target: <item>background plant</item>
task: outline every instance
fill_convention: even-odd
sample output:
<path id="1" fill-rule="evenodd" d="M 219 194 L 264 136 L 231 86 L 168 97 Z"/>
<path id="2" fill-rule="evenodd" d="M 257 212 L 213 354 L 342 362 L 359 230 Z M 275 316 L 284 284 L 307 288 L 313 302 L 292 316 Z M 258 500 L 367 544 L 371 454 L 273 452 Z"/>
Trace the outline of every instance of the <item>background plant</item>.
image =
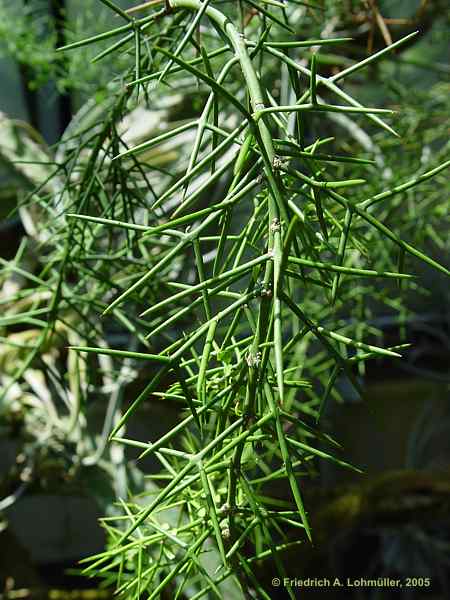
<path id="1" fill-rule="evenodd" d="M 6 374 L 4 401 L 30 403 L 29 369 L 35 360 L 46 365 L 45 380 L 53 391 L 42 420 L 48 429 L 33 441 L 31 454 L 48 446 L 48 439 L 76 440 L 81 466 L 99 462 L 107 451 L 106 438 L 109 433 L 114 447 L 133 446 L 155 456 L 162 468 L 141 494 L 128 499 L 122 485 L 122 513 L 104 521 L 111 547 L 87 568 L 131 597 L 146 590 L 152 598 L 164 590 L 173 595 L 270 597 L 257 580 L 253 566 L 271 555 L 283 577 L 283 552 L 291 546 L 284 531 L 288 525 L 301 531 L 295 545 L 311 535 L 300 481 L 314 474 L 314 458 L 318 456 L 348 466 L 337 453 L 337 442 L 324 434 L 318 424 L 325 403 L 348 383 L 358 392 L 366 360 L 397 355 L 403 348 L 383 348 L 382 331 L 371 318 L 380 305 L 402 314 L 399 292 L 418 285 L 408 272 L 419 260 L 448 275 L 446 268 L 421 250 L 425 235 L 438 240 L 442 205 L 433 196 L 428 199 L 436 225 L 409 231 L 423 184 L 444 182 L 445 140 L 430 140 L 433 151 L 413 175 L 396 174 L 393 183 L 382 147 L 393 124 L 381 119 L 391 111 L 365 107 L 336 84 L 388 54 L 389 48 L 332 76 L 319 75 L 317 47 L 349 44 L 346 39 L 299 40 L 291 30 L 307 10 L 300 3 L 229 6 L 191 0 L 174 0 L 166 6 L 150 6 L 147 16 L 132 18 L 107 1 L 125 24 L 71 48 L 111 39 L 101 58 L 132 54 L 130 70 L 109 87 L 109 100 L 96 109 L 82 112 L 67 131 L 55 159 L 48 161 L 48 181 L 24 200 L 45 265 L 29 286 L 6 290 L 7 325 L 36 325 L 35 341 L 18 368 Z M 146 443 L 128 438 L 123 428 L 142 402 L 151 397 L 180 407 L 180 421 L 160 439 Z M 84 410 L 89 400 L 112 392 L 103 435 L 95 449 L 88 445 Z M 147 104 L 161 116 L 137 143 L 125 136 L 137 106 Z M 127 383 L 148 363 L 140 393 L 121 417 L 118 408 Z M 331 117 L 364 148 L 351 155 L 347 136 L 335 140 L 326 135 Z M 26 250 L 22 245 L 14 261 L 5 265 L 4 278 L 10 285 L 11 272 L 30 280 L 21 265 Z M 54 361 L 68 361 L 68 379 L 58 376 L 59 369 L 45 361 L 45 348 L 52 348 Z M 183 96 L 167 107 L 167 84 Z M 18 301 L 29 296 L 31 304 L 17 312 Z M 386 180 L 388 190 L 380 191 L 378 173 Z M 282 499 L 284 487 L 290 489 L 290 500 Z M 7 336 L 7 347 L 18 343 Z"/>

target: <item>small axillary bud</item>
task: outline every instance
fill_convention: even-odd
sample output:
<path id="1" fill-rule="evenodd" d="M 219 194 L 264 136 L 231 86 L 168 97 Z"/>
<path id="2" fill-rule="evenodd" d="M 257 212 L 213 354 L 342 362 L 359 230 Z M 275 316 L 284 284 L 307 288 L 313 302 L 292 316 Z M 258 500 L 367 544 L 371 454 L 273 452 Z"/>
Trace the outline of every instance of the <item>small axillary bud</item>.
<path id="1" fill-rule="evenodd" d="M 261 352 L 257 352 L 254 354 L 251 352 L 249 352 L 246 357 L 246 361 L 248 366 L 252 368 L 258 367 L 261 362 Z"/>
<path id="2" fill-rule="evenodd" d="M 270 225 L 270 229 L 272 233 L 279 232 L 281 229 L 281 223 L 279 219 L 278 218 L 274 218 L 271 223 Z"/>
<path id="3" fill-rule="evenodd" d="M 284 163 L 283 159 L 278 156 L 276 156 L 273 158 L 272 165 L 273 169 L 276 170 L 280 170 L 284 165 L 285 167 L 285 161 Z"/>
<path id="4" fill-rule="evenodd" d="M 231 507 L 230 506 L 226 501 L 220 508 L 219 510 L 219 514 L 222 515 L 227 516 L 230 512 Z"/>

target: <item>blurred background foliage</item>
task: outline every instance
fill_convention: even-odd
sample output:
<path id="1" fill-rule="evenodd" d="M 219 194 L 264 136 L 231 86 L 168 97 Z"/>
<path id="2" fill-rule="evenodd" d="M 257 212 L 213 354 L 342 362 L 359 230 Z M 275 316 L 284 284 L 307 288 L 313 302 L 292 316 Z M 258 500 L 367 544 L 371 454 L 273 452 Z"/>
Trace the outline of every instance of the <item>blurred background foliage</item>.
<path id="1" fill-rule="evenodd" d="M 156 92 L 132 113 L 121 111 L 111 120 L 111 79 L 117 84 L 134 64 L 130 52 L 115 53 L 112 59 L 91 62 L 110 44 L 109 40 L 68 53 L 58 53 L 55 48 L 117 26 L 118 18 L 99 1 L 0 0 L 0 127 L 1 269 L 0 364 L 2 391 L 0 406 L 0 513 L 3 519 L 0 535 L 0 597 L 12 598 L 19 588 L 36 597 L 48 588 L 79 588 L 93 585 L 64 574 L 82 556 L 102 549 L 106 540 L 95 524 L 98 516 L 116 514 L 115 498 L 153 488 L 144 476 L 158 468 L 151 460 L 135 462 L 138 452 L 105 442 L 112 425 L 120 419 L 120 403 L 134 397 L 149 373 L 129 361 L 122 364 L 106 357 L 81 363 L 65 349 L 93 337 L 100 343 L 128 343 L 135 338 L 137 324 L 125 314 L 99 325 L 92 313 L 108 304 L 102 293 L 113 273 L 124 281 L 136 275 L 125 271 L 119 251 L 123 240 L 111 234 L 106 244 L 113 261 L 99 261 L 101 278 L 80 289 L 76 273 L 68 271 L 58 280 L 66 224 L 60 220 L 57 204 L 49 212 L 46 197 L 56 194 L 67 212 L 71 209 L 63 180 L 74 158 L 89 167 L 90 155 L 102 149 L 76 145 L 92 131 L 105 141 L 114 127 L 131 147 L 155 134 L 162 123 L 174 124 L 197 112 L 203 90 L 186 82 L 164 95 Z M 341 381 L 324 413 L 322 426 L 343 444 L 344 458 L 365 470 L 363 476 L 339 468 L 320 460 L 304 490 L 317 540 L 314 549 L 305 544 L 289 553 L 291 576 L 378 576 L 390 573 L 414 577 L 431 577 L 434 585 L 428 590 L 404 590 L 404 597 L 446 598 L 450 584 L 449 373 L 450 344 L 448 279 L 423 265 L 416 267 L 421 279 L 409 284 L 402 304 L 388 291 L 362 285 L 351 296 L 341 322 L 354 332 L 360 318 L 391 346 L 406 340 L 413 343 L 402 362 L 377 361 L 359 373 L 364 389 L 364 403 L 356 398 L 346 378 Z M 317 0 L 305 3 L 296 34 L 303 39 L 352 36 L 353 42 L 317 54 L 320 73 L 333 74 L 417 29 L 420 34 L 346 83 L 346 90 L 366 105 L 400 110 L 393 124 L 399 138 L 369 124 L 363 129 L 342 115 L 309 123 L 308 138 L 334 136 L 333 150 L 375 159 L 377 168 L 365 170 L 367 196 L 378 193 L 381 181 L 388 188 L 449 159 L 450 107 L 450 11 L 446 0 Z M 447 171 L 402 195 L 380 211 L 379 218 L 438 261 L 449 264 L 449 180 Z M 178 419 L 178 408 L 151 399 L 129 425 L 135 439 L 155 439 Z M 158 190 L 186 157 L 186 148 L 168 146 L 144 158 L 153 165 L 147 183 Z M 71 304 L 51 327 L 52 305 L 47 304 L 51 286 L 70 288 Z M 135 164 L 122 185 L 133 191 L 130 212 L 143 208 L 142 171 Z M 376 265 L 392 264 L 386 250 L 365 232 L 363 252 L 376 253 Z M 181 258 L 161 276 L 173 280 L 186 267 Z M 260 574 L 261 581 L 269 581 L 275 570 L 267 564 Z M 389 592 L 373 590 L 360 597 L 389 598 Z M 283 94 L 282 84 L 272 72 L 274 96 Z M 112 161 L 109 176 L 120 179 L 124 173 Z M 156 301 L 161 297 L 158 280 L 149 292 Z M 87 180 L 81 169 L 74 185 L 81 189 Z M 317 357 L 316 376 L 324 372 L 324 357 Z M 172 242 L 163 236 L 157 241 L 163 249 Z M 311 54 L 305 50 L 302 59 L 307 66 Z M 314 597 L 319 591 L 313 589 L 301 597 Z M 95 402 L 84 402 L 87 389 Z M 337 165 L 336 180 L 345 172 Z M 123 9 L 137 3 L 121 1 Z M 18 325 L 15 315 L 26 314 Z M 89 261 L 79 261 L 88 272 Z M 217 2 L 226 11 L 228 2 Z"/>

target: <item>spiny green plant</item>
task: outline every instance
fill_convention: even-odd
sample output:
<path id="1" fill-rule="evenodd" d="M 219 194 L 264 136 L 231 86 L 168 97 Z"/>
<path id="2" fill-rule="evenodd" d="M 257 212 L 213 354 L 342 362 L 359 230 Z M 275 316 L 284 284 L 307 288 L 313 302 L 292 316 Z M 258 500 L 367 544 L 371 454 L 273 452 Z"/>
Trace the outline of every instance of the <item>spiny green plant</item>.
<path id="1" fill-rule="evenodd" d="M 131 55 L 133 65 L 109 86 L 107 102 L 85 121 L 77 119 L 66 134 L 48 181 L 59 181 L 59 188 L 30 196 L 46 216 L 47 238 L 38 242 L 56 247 L 34 285 L 50 292 L 44 299 L 31 298 L 25 312 L 15 314 L 12 322 L 37 324 L 40 338 L 11 379 L 8 390 L 22 380 L 27 368 L 63 323 L 82 340 L 71 346 L 68 356 L 76 360 L 75 385 L 75 412 L 99 387 L 98 377 L 111 377 L 122 392 L 116 395 L 103 431 L 113 444 L 134 447 L 157 458 L 162 470 L 149 478 L 143 494 L 118 498 L 121 512 L 105 519 L 109 549 L 90 560 L 85 573 L 101 575 L 125 597 L 205 597 L 271 598 L 256 576 L 255 567 L 269 557 L 284 578 L 283 551 L 314 537 L 303 500 L 301 480 L 313 474 L 316 456 L 356 470 L 339 456 L 339 443 L 319 428 L 324 406 L 347 382 L 359 393 L 365 362 L 381 357 L 399 358 L 403 346 L 383 348 L 382 333 L 371 321 L 374 311 L 385 305 L 400 311 L 399 291 L 417 286 L 414 275 L 404 271 L 409 256 L 449 275 L 449 270 L 405 239 L 400 230 L 386 224 L 389 205 L 433 177 L 438 179 L 450 162 L 435 163 L 383 191 L 367 191 L 365 176 L 374 180 L 374 161 L 364 153 L 356 156 L 336 152 L 340 142 L 327 134 L 328 118 L 338 116 L 356 130 L 361 122 L 394 135 L 387 109 L 365 107 L 338 84 L 408 41 L 409 36 L 329 77 L 319 75 L 315 52 L 306 65 L 302 53 L 325 46 L 350 44 L 347 38 L 303 40 L 296 30 L 307 7 L 303 2 L 242 1 L 231 4 L 197 0 L 171 0 L 143 3 L 143 17 L 125 11 L 109 0 L 100 0 L 124 21 L 118 27 L 66 46 L 67 51 L 110 39 L 110 45 L 98 54 L 97 60 Z M 179 407 L 179 421 L 159 439 L 144 442 L 127 437 L 125 427 L 148 398 Z M 130 148 L 120 126 L 135 106 L 163 107 L 173 90 L 183 95 L 182 107 Z M 116 410 L 124 390 L 123 365 L 142 365 L 148 381 L 120 417 Z M 19 255 L 7 268 L 24 275 Z M 301 532 L 293 542 L 287 529 Z M 83 441 L 76 418 L 73 427 Z M 112 388 L 99 384 L 104 395 Z M 106 451 L 102 441 L 97 459 Z"/>
<path id="2" fill-rule="evenodd" d="M 59 93 L 76 90 L 80 94 L 92 93 L 93 83 L 97 87 L 100 82 L 105 83 L 111 77 L 111 73 L 126 67 L 126 61 L 116 64 L 116 70 L 112 71 L 107 64 L 100 65 L 90 64 L 89 47 L 82 52 L 64 56 L 57 54 L 58 36 L 58 28 L 66 41 L 71 41 L 96 30 L 95 27 L 106 27 L 110 24 L 108 8 L 99 6 L 96 0 L 84 0 L 82 10 L 68 3 L 66 9 L 62 8 L 56 15 L 50 14 L 48 2 L 42 0 L 10 2 L 0 0 L 0 56 L 11 58 L 18 66 L 26 71 L 27 85 L 33 90 L 39 89 L 50 81 L 54 82 Z M 77 76 L 82 68 L 84 77 Z M 61 2 L 53 2 L 54 6 L 59 6 Z"/>

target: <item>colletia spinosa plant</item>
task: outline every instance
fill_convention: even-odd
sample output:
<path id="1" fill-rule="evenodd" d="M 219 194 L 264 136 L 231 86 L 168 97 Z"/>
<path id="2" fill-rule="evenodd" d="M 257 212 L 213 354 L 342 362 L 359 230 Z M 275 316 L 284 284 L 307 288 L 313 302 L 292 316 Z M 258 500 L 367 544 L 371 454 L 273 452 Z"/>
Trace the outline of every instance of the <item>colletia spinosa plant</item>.
<path id="1" fill-rule="evenodd" d="M 133 66 L 109 86 L 101 115 L 87 127 L 69 127 L 63 168 L 66 178 L 56 193 L 47 194 L 65 224 L 53 225 L 59 252 L 44 275 L 56 277 L 49 313 L 55 324 L 63 310 L 77 309 L 78 318 L 95 310 L 104 316 L 94 325 L 72 317 L 67 327 L 76 328 L 83 343 L 70 346 L 80 372 L 91 381 L 77 387 L 81 404 L 95 384 L 95 368 L 105 356 L 115 364 L 141 366 L 148 381 L 107 432 L 111 444 L 134 447 L 157 460 L 162 470 L 150 477 L 142 494 L 118 498 L 120 512 L 104 519 L 109 548 L 87 562 L 85 573 L 103 576 L 123 597 L 218 598 L 271 598 L 257 576 L 257 570 L 269 557 L 282 578 L 286 575 L 284 552 L 314 538 L 302 492 L 302 481 L 314 474 L 316 457 L 355 469 L 339 457 L 339 443 L 320 429 L 320 418 L 327 400 L 339 397 L 343 381 L 360 393 L 365 362 L 381 357 L 400 358 L 404 345 L 386 348 L 370 317 L 378 305 L 400 306 L 399 294 L 418 284 L 404 266 L 420 260 L 449 276 L 450 271 L 407 241 L 384 216 L 412 190 L 450 165 L 448 160 L 386 189 L 377 189 L 376 166 L 369 156 L 335 152 L 340 142 L 325 134 L 333 117 L 353 128 L 376 127 L 396 135 L 388 123 L 392 111 L 364 106 L 339 84 L 409 40 L 409 36 L 327 78 L 318 74 L 316 54 L 323 47 L 349 44 L 346 38 L 301 39 L 301 19 L 307 9 L 302 2 L 178 0 L 149 1 L 127 12 L 109 0 L 100 0 L 124 21 L 115 28 L 61 49 L 67 51 L 89 44 L 106 44 L 95 60 L 114 60 L 115 55 L 132 55 Z M 127 437 L 126 426 L 148 399 L 178 406 L 179 421 L 159 438 L 144 442 Z M 182 95 L 182 108 L 154 127 L 149 137 L 130 147 L 116 124 L 139 106 L 161 110 L 174 94 Z M 124 387 L 119 373 L 115 385 Z"/>

